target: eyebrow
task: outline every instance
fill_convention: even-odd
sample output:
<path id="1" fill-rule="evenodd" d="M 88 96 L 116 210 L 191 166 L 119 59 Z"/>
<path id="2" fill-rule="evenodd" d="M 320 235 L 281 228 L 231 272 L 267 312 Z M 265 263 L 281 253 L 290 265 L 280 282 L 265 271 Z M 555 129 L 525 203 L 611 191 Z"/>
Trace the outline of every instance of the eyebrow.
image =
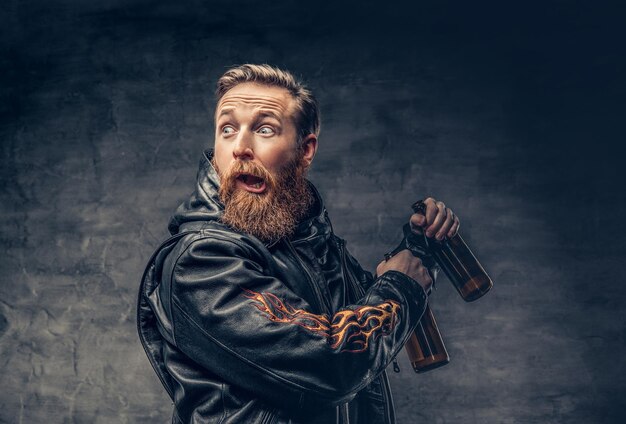
<path id="1" fill-rule="evenodd" d="M 269 117 L 274 119 L 278 121 L 278 122 L 282 122 L 282 119 L 275 113 L 271 111 L 265 110 L 266 111 L 261 110 L 258 114 L 259 117 Z"/>
<path id="2" fill-rule="evenodd" d="M 282 119 L 277 114 L 272 111 L 268 110 L 262 110 L 257 113 L 257 117 L 269 117 L 274 119 L 278 121 L 278 122 L 282 122 Z M 226 108 L 222 109 L 217 117 L 217 119 L 221 118 L 223 116 L 232 115 L 232 112 L 237 108 L 231 107 L 230 108 Z"/>
<path id="3" fill-rule="evenodd" d="M 218 119 L 223 116 L 228 115 L 230 115 L 234 109 L 234 108 L 230 107 L 232 108 L 228 108 L 222 109 L 222 110 L 217 117 Z"/>

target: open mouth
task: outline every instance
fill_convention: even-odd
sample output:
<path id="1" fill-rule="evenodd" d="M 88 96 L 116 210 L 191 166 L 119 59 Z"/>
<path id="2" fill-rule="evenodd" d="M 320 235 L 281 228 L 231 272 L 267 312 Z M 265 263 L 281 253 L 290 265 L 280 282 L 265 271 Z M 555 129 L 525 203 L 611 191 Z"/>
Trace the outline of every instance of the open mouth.
<path id="1" fill-rule="evenodd" d="M 266 188 L 265 180 L 257 176 L 251 174 L 247 174 L 239 174 L 236 178 L 237 186 L 242 188 L 249 192 L 258 193 L 262 193 Z"/>

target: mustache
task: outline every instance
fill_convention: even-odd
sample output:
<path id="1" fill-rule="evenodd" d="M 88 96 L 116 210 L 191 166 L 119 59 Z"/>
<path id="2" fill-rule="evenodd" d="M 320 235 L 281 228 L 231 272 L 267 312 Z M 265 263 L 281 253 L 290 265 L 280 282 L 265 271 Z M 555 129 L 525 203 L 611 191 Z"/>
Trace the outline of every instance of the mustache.
<path id="1" fill-rule="evenodd" d="M 228 185 L 234 184 L 236 179 L 243 174 L 248 174 L 263 179 L 269 187 L 275 187 L 275 177 L 263 165 L 254 162 L 237 160 L 228 168 L 222 177 L 225 183 Z"/>

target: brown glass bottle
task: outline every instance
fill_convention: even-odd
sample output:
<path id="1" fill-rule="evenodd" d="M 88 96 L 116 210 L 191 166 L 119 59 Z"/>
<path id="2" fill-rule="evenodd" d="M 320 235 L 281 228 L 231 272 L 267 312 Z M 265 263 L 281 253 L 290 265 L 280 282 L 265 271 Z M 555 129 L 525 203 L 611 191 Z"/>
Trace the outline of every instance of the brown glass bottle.
<path id="1" fill-rule="evenodd" d="M 478 299 L 488 292 L 493 286 L 492 281 L 458 232 L 454 237 L 444 240 L 440 242 L 433 238 L 424 237 L 428 250 L 454 286 L 463 299 L 468 302 L 473 301 Z M 425 214 L 425 204 L 420 200 L 411 206 L 415 213 Z"/>
<path id="2" fill-rule="evenodd" d="M 409 228 L 405 228 L 405 245 L 418 252 L 424 249 L 430 253 L 464 300 L 468 302 L 476 300 L 488 292 L 493 286 L 493 282 L 458 233 L 453 237 L 441 242 L 434 239 L 412 233 Z M 449 357 L 431 309 L 427 307 L 414 332 L 409 339 L 405 346 L 410 361 L 416 373 L 426 372 L 449 363 Z M 421 200 L 411 206 L 415 213 L 425 214 L 425 205 Z"/>
<path id="3" fill-rule="evenodd" d="M 420 373 L 428 371 L 439 367 L 445 365 L 449 362 L 449 356 L 444 344 L 433 314 L 428 304 L 419 323 L 414 332 L 410 337 L 405 346 L 406 351 L 412 366 L 415 372 Z"/>

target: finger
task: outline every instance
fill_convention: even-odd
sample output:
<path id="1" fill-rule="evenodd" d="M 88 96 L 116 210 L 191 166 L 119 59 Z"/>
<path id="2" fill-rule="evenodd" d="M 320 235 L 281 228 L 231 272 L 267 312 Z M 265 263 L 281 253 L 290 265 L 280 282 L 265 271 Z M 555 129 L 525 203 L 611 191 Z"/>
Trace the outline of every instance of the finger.
<path id="1" fill-rule="evenodd" d="M 426 206 L 425 216 L 427 221 L 428 225 L 432 225 L 439 211 L 439 209 L 437 205 L 437 202 L 431 197 L 429 197 L 423 201 Z"/>
<path id="2" fill-rule="evenodd" d="M 410 250 L 409 250 L 405 248 L 397 253 L 393 258 L 397 258 L 397 260 L 402 261 L 410 261 L 413 256 Z"/>
<path id="3" fill-rule="evenodd" d="M 419 268 L 419 271 L 418 271 L 423 278 L 430 277 L 430 275 L 428 271 L 428 268 L 422 264 Z"/>
<path id="4" fill-rule="evenodd" d="M 397 256 L 401 256 L 402 260 L 410 262 L 416 266 L 419 266 L 421 263 L 421 259 L 413 255 L 413 253 L 407 247 L 399 252 Z"/>
<path id="5" fill-rule="evenodd" d="M 419 276 L 418 281 L 425 291 L 428 291 L 431 287 L 433 283 L 433 281 L 427 269 L 427 268 L 422 266 L 418 272 Z"/>
<path id="6" fill-rule="evenodd" d="M 426 219 L 423 214 L 416 213 L 410 216 L 410 222 L 412 229 L 417 229 L 425 225 L 426 223 Z"/>
<path id="7" fill-rule="evenodd" d="M 451 228 L 448 232 L 447 236 L 450 238 L 454 237 L 458 232 L 458 231 L 460 224 L 459 218 L 455 216 L 454 218 L 454 222 Z"/>
<path id="8" fill-rule="evenodd" d="M 438 232 L 435 234 L 436 239 L 440 241 L 444 239 L 444 238 L 450 230 L 455 221 L 453 212 L 448 208 L 446 208 L 446 218 Z"/>
<path id="9" fill-rule="evenodd" d="M 431 237 L 437 233 L 441 227 L 446 218 L 446 210 L 444 202 L 436 202 L 437 211 L 438 211 L 431 225 L 426 228 L 426 236 Z"/>
<path id="10" fill-rule="evenodd" d="M 384 269 L 384 265 L 387 263 L 385 261 L 381 261 L 376 268 L 376 275 L 378 276 L 382 275 Z"/>

